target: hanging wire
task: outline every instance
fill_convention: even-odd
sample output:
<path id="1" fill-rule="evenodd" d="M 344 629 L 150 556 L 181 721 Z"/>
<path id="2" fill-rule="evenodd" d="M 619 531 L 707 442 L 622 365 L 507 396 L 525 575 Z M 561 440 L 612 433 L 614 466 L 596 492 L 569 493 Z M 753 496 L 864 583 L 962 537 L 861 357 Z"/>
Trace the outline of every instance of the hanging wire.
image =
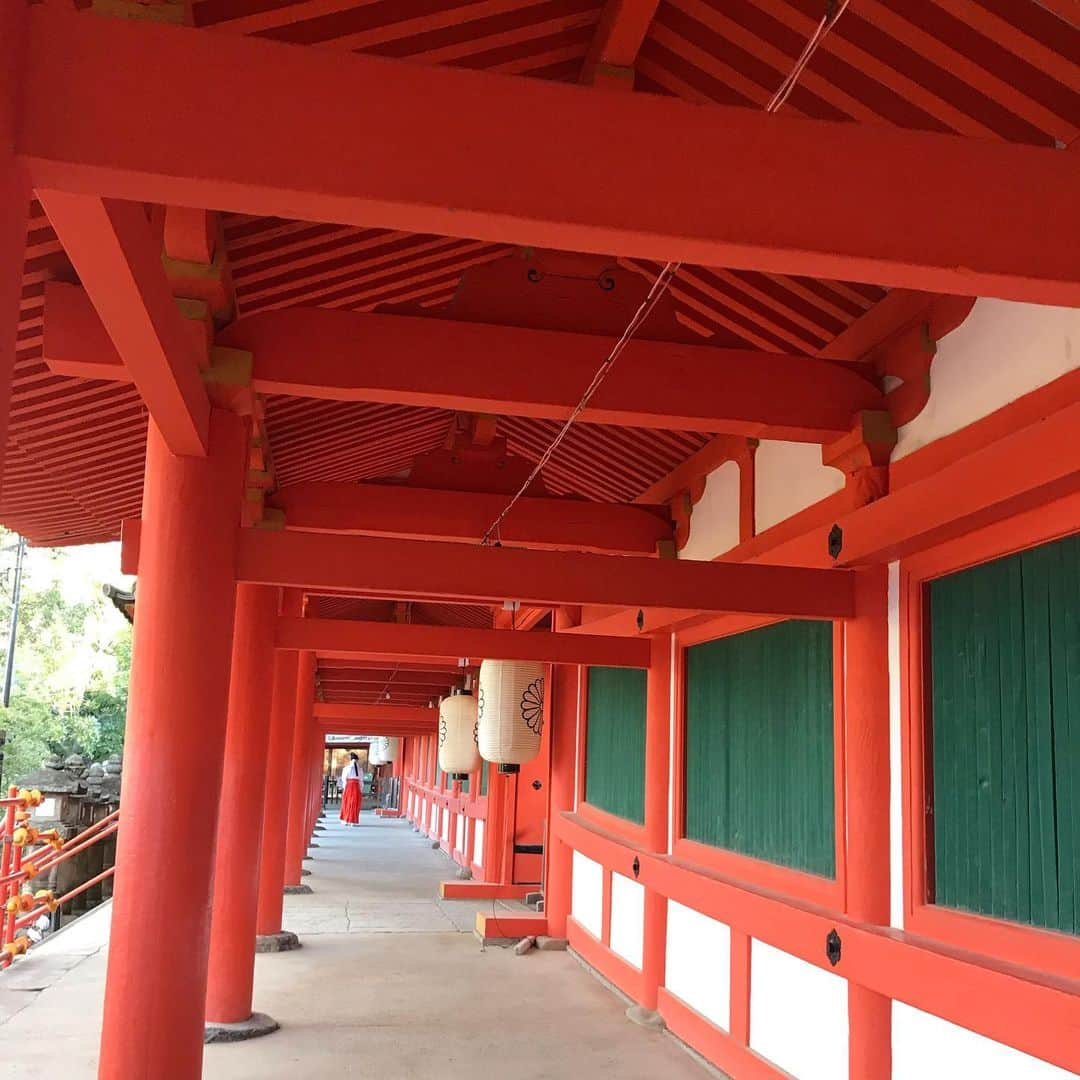
<path id="1" fill-rule="evenodd" d="M 668 261 L 656 277 L 648 294 L 595 374 L 590 385 L 524 482 L 482 536 L 480 543 L 486 547 L 494 538 L 497 545 L 501 545 L 501 525 L 518 501 L 523 497 L 562 443 L 577 419 L 585 409 L 634 335 L 666 292 L 681 267 L 680 261 Z M 765 107 L 765 113 L 776 113 L 788 99 L 809 62 L 821 43 L 845 11 L 851 0 L 828 0 L 825 12 L 792 69 Z"/>

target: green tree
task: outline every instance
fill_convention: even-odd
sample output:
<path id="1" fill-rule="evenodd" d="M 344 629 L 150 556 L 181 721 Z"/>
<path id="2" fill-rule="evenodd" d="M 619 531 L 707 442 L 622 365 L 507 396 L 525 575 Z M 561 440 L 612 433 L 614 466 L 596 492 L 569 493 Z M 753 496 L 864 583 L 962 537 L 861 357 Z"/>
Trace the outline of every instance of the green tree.
<path id="1" fill-rule="evenodd" d="M 12 695 L 9 709 L 0 712 L 0 725 L 8 734 L 1 782 L 5 785 L 39 766 L 46 755 L 79 753 L 96 762 L 122 749 L 131 648 L 131 627 L 101 593 L 101 577 L 111 577 L 116 552 L 112 549 L 80 549 L 76 555 L 67 549 L 32 549 L 27 553 L 20 604 Z M 12 534 L 0 532 L 0 626 L 6 642 L 11 605 L 13 555 Z"/>

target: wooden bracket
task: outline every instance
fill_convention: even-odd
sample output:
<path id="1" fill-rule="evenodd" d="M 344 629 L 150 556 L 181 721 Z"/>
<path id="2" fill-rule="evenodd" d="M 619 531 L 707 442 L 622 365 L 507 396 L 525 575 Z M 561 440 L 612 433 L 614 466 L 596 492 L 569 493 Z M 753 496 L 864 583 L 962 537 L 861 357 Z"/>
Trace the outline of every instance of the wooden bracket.
<path id="1" fill-rule="evenodd" d="M 836 468 L 845 473 L 845 487 L 854 493 L 855 505 L 865 505 L 888 493 L 888 467 L 891 454 L 897 442 L 897 430 L 888 411 L 864 411 L 859 414 L 849 434 L 821 448 L 823 465 Z"/>

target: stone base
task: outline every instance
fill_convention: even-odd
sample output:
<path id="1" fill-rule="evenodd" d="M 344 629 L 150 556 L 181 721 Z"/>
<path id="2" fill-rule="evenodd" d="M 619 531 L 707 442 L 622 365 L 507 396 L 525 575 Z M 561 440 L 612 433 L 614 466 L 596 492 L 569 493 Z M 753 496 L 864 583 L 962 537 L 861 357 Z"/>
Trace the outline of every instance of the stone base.
<path id="1" fill-rule="evenodd" d="M 273 1033 L 279 1029 L 279 1023 L 266 1014 L 255 1012 L 245 1021 L 237 1023 L 206 1023 L 204 1031 L 204 1044 L 235 1042 L 245 1041 Z"/>
<path id="2" fill-rule="evenodd" d="M 301 876 L 310 876 L 312 872 L 309 868 L 301 868 Z"/>
<path id="3" fill-rule="evenodd" d="M 536 946 L 539 951 L 566 951 L 568 947 L 568 940 L 564 938 L 558 938 L 541 935 L 536 937 Z"/>
<path id="4" fill-rule="evenodd" d="M 256 940 L 256 953 L 275 953 L 295 950 L 301 948 L 300 940 L 294 932 L 286 931 L 281 931 L 273 934 L 257 935 Z"/>
<path id="5" fill-rule="evenodd" d="M 659 1031 L 666 1029 L 666 1023 L 659 1013 L 645 1008 L 639 1005 L 632 1005 L 626 1011 L 627 1018 L 636 1025 Z"/>
<path id="6" fill-rule="evenodd" d="M 317 849 L 321 846 L 316 842 L 311 842 L 307 845 L 309 849 L 313 848 Z"/>
<path id="7" fill-rule="evenodd" d="M 312 894 L 313 890 L 309 885 L 303 884 L 297 885 L 286 885 L 284 888 L 284 895 L 303 895 Z"/>

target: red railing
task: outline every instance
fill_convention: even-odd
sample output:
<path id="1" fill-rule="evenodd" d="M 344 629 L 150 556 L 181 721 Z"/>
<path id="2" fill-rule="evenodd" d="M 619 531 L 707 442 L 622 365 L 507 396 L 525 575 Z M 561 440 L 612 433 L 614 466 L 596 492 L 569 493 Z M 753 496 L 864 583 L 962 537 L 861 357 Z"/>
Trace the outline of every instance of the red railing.
<path id="1" fill-rule="evenodd" d="M 119 827 L 119 810 L 98 821 L 66 843 L 56 829 L 40 830 L 31 825 L 32 809 L 41 804 L 44 798 L 40 791 L 10 787 L 7 798 L 0 799 L 0 805 L 5 811 L 0 840 L 0 919 L 2 923 L 0 938 L 0 969 L 8 967 L 16 957 L 24 955 L 32 945 L 30 937 L 16 933 L 29 927 L 44 914 L 50 914 L 71 900 L 112 876 L 115 867 L 110 867 L 60 896 L 55 896 L 51 889 L 40 889 L 33 893 L 24 888 L 29 882 L 48 873 L 65 861 L 115 833 Z"/>

